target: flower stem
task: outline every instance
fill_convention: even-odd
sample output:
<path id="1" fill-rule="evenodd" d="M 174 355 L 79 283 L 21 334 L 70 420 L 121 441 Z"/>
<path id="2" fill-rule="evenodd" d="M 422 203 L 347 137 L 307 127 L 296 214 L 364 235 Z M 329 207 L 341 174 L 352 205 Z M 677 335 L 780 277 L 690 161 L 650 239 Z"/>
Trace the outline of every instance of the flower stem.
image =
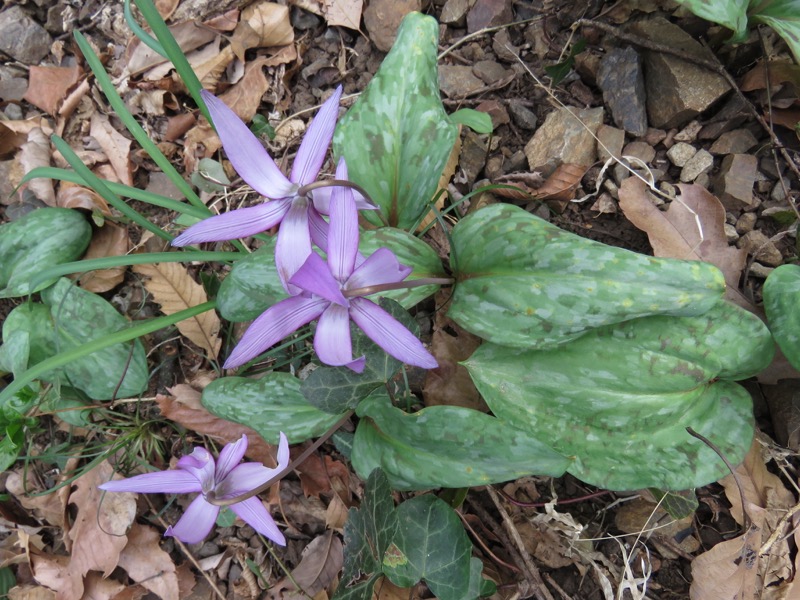
<path id="1" fill-rule="evenodd" d="M 361 297 L 381 292 L 400 289 L 409 289 L 429 285 L 451 285 L 456 281 L 452 278 L 423 278 L 415 280 L 381 284 L 346 290 L 342 290 L 344 297 Z"/>

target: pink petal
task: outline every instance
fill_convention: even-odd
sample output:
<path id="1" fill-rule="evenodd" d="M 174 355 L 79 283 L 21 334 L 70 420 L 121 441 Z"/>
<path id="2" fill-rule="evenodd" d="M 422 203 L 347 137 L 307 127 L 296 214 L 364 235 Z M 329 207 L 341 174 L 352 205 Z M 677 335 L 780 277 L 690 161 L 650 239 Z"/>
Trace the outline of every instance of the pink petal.
<path id="1" fill-rule="evenodd" d="M 333 366 L 347 366 L 359 374 L 363 371 L 365 364 L 365 356 L 353 361 L 349 311 L 346 307 L 332 304 L 321 314 L 314 339 L 314 348 L 321 362 Z"/>
<path id="2" fill-rule="evenodd" d="M 342 92 L 342 86 L 339 86 L 331 96 L 322 106 L 314 118 L 305 135 L 296 155 L 290 178 L 293 183 L 300 185 L 305 185 L 315 180 L 318 175 L 323 163 L 334 132 L 339 106 L 339 102 Z"/>
<path id="3" fill-rule="evenodd" d="M 195 447 L 192 453 L 181 458 L 177 464 L 178 469 L 184 470 L 192 474 L 199 482 L 203 491 L 208 491 L 214 488 L 215 480 L 215 471 L 216 469 L 214 460 L 210 453 L 204 448 L 200 447 Z"/>
<path id="4" fill-rule="evenodd" d="M 310 209 L 308 214 L 309 222 L 309 229 L 312 242 L 325 253 L 327 254 L 329 225 L 316 209 Z"/>
<path id="5" fill-rule="evenodd" d="M 274 199 L 283 198 L 293 194 L 296 187 L 285 177 L 259 141 L 240 118 L 221 100 L 204 90 L 201 94 L 209 110 L 213 123 L 228 157 L 237 173 L 255 190 L 263 196 Z"/>
<path id="6" fill-rule="evenodd" d="M 251 236 L 268 230 L 280 223 L 290 208 L 290 200 L 276 200 L 263 203 L 256 206 L 234 210 L 218 215 L 210 217 L 190 227 L 172 241 L 172 245 L 180 247 L 205 242 L 226 241 Z"/>
<path id="7" fill-rule="evenodd" d="M 279 437 L 278 453 L 276 458 L 277 462 L 276 470 L 283 470 L 288 466 L 290 457 L 290 450 L 287 437 L 283 432 L 280 432 Z"/>
<path id="8" fill-rule="evenodd" d="M 213 505 L 206 501 L 202 495 L 194 499 L 178 522 L 173 527 L 169 527 L 165 533 L 166 536 L 173 536 L 185 543 L 190 544 L 200 542 L 207 536 L 214 526 L 220 507 Z"/>
<path id="9" fill-rule="evenodd" d="M 364 298 L 351 298 L 350 317 L 364 332 L 367 336 L 388 354 L 405 363 L 429 369 L 437 368 L 438 364 L 434 358 L 414 335 L 388 313 L 371 301 Z"/>
<path id="10" fill-rule="evenodd" d="M 412 272 L 412 268 L 398 262 L 394 254 L 386 248 L 379 248 L 360 265 L 355 270 L 344 286 L 344 290 L 349 290 L 387 283 L 396 283 L 402 281 Z"/>
<path id="11" fill-rule="evenodd" d="M 314 206 L 321 214 L 328 215 L 329 211 L 331 193 L 335 186 L 316 188 L 311 192 Z M 357 209 L 360 210 L 378 210 L 378 207 L 367 200 L 361 193 L 354 189 L 350 188 L 353 194 Z"/>
<path id="12" fill-rule="evenodd" d="M 340 285 L 332 276 L 328 266 L 318 254 L 312 252 L 302 267 L 291 278 L 290 283 L 306 291 L 342 306 L 348 306 L 348 302 L 341 292 Z"/>
<path id="13" fill-rule="evenodd" d="M 256 496 L 239 503 L 232 504 L 230 507 L 236 515 L 258 532 L 279 545 L 286 546 L 286 541 L 284 536 L 263 504 Z"/>
<path id="14" fill-rule="evenodd" d="M 332 274 L 339 282 L 344 283 L 353 272 L 359 240 L 358 215 L 351 189 L 340 186 L 335 188 L 331 196 L 330 217 L 330 227 L 328 237 L 328 262 Z M 344 158 L 341 158 L 337 167 L 336 179 L 347 179 L 347 169 Z"/>
<path id="15" fill-rule="evenodd" d="M 268 468 L 260 463 L 246 463 L 237 465 L 216 489 L 217 494 L 223 498 L 231 498 L 252 490 L 262 485 L 270 480 L 283 470 L 288 465 L 289 457 L 289 448 L 288 441 L 285 435 L 281 432 L 277 460 L 278 465 L 274 468 Z"/>
<path id="16" fill-rule="evenodd" d="M 292 201 L 291 207 L 283 219 L 281 226 L 278 232 L 275 254 L 278 273 L 287 293 L 294 295 L 300 293 L 298 289 L 288 283 L 292 277 L 300 268 L 312 252 L 310 232 L 309 231 L 308 210 L 309 200 L 297 197 Z"/>
<path id="17" fill-rule="evenodd" d="M 316 299 L 294 296 L 283 300 L 271 307 L 256 319 L 247 330 L 225 363 L 224 368 L 229 369 L 239 366 L 254 358 L 266 350 L 321 314 L 329 302 L 323 299 Z"/>
<path id="18" fill-rule="evenodd" d="M 98 486 L 101 490 L 111 492 L 128 492 L 173 494 L 201 492 L 201 483 L 196 476 L 186 470 L 169 470 L 167 471 L 155 472 L 138 475 L 127 479 L 110 481 Z"/>
<path id="19" fill-rule="evenodd" d="M 242 460 L 248 446 L 248 438 L 244 433 L 240 439 L 232 443 L 226 444 L 220 452 L 219 456 L 216 463 L 216 469 L 215 480 L 217 484 L 224 480 L 229 474 Z"/>

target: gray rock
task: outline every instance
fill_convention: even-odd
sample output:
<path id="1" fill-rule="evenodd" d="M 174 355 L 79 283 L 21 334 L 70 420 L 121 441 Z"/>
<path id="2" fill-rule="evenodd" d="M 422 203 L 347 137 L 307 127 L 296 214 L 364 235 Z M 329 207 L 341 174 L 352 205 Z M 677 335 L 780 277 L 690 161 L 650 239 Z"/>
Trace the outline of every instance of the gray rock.
<path id="1" fill-rule="evenodd" d="M 777 202 L 783 202 L 786 198 L 786 190 L 790 188 L 788 182 L 784 181 L 786 188 L 785 190 L 784 186 L 781 181 L 777 181 L 771 190 L 770 195 L 770 200 Z"/>
<path id="2" fill-rule="evenodd" d="M 713 154 L 721 155 L 730 154 L 739 154 L 744 153 L 757 144 L 757 139 L 749 129 L 736 129 L 731 131 L 724 133 L 713 143 L 709 150 Z"/>
<path id="3" fill-rule="evenodd" d="M 656 153 L 654 148 L 645 142 L 638 141 L 628 143 L 623 150 L 623 155 L 635 157 L 647 164 L 651 163 L 655 157 Z"/>
<path id="4" fill-rule="evenodd" d="M 750 276 L 761 279 L 766 279 L 774 270 L 774 268 L 768 267 L 758 262 L 753 262 L 750 267 L 748 272 Z"/>
<path id="5" fill-rule="evenodd" d="M 513 71 L 508 70 L 498 63 L 490 60 L 483 60 L 475 63 L 472 68 L 474 76 L 475 75 L 487 84 L 492 84 L 505 78 L 513 75 Z"/>
<path id="6" fill-rule="evenodd" d="M 756 260 L 767 266 L 774 267 L 780 266 L 783 262 L 783 258 L 781 253 L 770 239 L 760 231 L 756 230 L 752 230 L 741 237 L 737 242 L 737 247 L 743 249 Z"/>
<path id="7" fill-rule="evenodd" d="M 646 104 L 644 77 L 642 72 L 641 59 L 637 52 L 633 48 L 629 47 L 624 49 L 614 48 L 606 56 L 601 59 L 597 79 L 598 87 L 602 90 L 605 103 L 609 106 L 612 117 L 616 125 L 637 137 L 645 135 L 647 128 Z"/>
<path id="8" fill-rule="evenodd" d="M 439 20 L 443 23 L 461 26 L 464 24 L 466 15 L 471 6 L 475 0 L 447 0 L 442 9 Z"/>
<path id="9" fill-rule="evenodd" d="M 736 223 L 735 228 L 736 232 L 740 235 L 745 235 L 754 229 L 758 218 L 755 212 L 744 212 L 739 218 Z"/>
<path id="10" fill-rule="evenodd" d="M 687 183 L 694 182 L 699 176 L 708 172 L 713 166 L 714 159 L 712 155 L 705 150 L 699 150 L 696 154 L 689 159 L 683 167 L 680 176 L 681 182 Z"/>
<path id="11" fill-rule="evenodd" d="M 394 42 L 400 24 L 405 15 L 411 12 L 421 10 L 421 0 L 373 0 L 363 12 L 364 22 L 370 35 L 370 39 L 380 51 L 386 52 L 390 50 Z"/>
<path id="12" fill-rule="evenodd" d="M 652 126 L 666 129 L 680 127 L 710 107 L 731 89 L 726 81 L 719 75 L 689 62 L 661 52 L 646 51 L 644 65 L 648 117 Z M 657 17 L 632 23 L 628 28 L 631 32 L 654 42 L 667 45 L 704 59 L 713 59 L 713 55 L 690 35 L 663 17 Z"/>
<path id="13" fill-rule="evenodd" d="M 735 227 L 731 224 L 725 223 L 724 226 L 724 232 L 728 243 L 731 244 L 735 243 L 738 239 L 739 235 Z"/>
<path id="14" fill-rule="evenodd" d="M 538 123 L 538 120 L 535 114 L 521 103 L 512 101 L 508 105 L 508 110 L 513 121 L 518 127 L 529 130 L 535 130 Z"/>
<path id="15" fill-rule="evenodd" d="M 678 167 L 683 167 L 696 153 L 698 150 L 689 144 L 683 142 L 679 142 L 671 147 L 667 152 L 667 156 L 672 164 Z"/>
<path id="16" fill-rule="evenodd" d="M 755 156 L 744 154 L 729 154 L 723 160 L 719 172 L 714 180 L 713 190 L 727 210 L 745 210 L 751 207 L 753 202 L 753 191 L 757 170 L 758 161 Z"/>
<path id="17" fill-rule="evenodd" d="M 40 62 L 48 53 L 53 40 L 48 32 L 36 22 L 17 4 L 0 14 L 0 50 L 20 62 L 31 65 Z"/>
<path id="18" fill-rule="evenodd" d="M 598 154 L 600 160 L 605 161 L 612 156 L 619 157 L 622 153 L 625 135 L 624 131 L 620 129 L 606 125 L 601 125 L 598 129 L 596 134 L 598 138 Z"/>
<path id="19" fill-rule="evenodd" d="M 603 214 L 616 214 L 618 211 L 616 203 L 610 194 L 605 192 L 599 195 L 597 200 L 590 208 L 590 210 Z"/>
<path id="20" fill-rule="evenodd" d="M 544 176 L 549 176 L 556 167 L 563 163 L 569 163 L 588 166 L 595 162 L 597 158 L 595 135 L 604 118 L 604 111 L 602 107 L 581 110 L 567 107 L 555 110 L 548 115 L 545 121 L 526 145 L 525 152 L 531 169 L 541 171 Z"/>
<path id="21" fill-rule="evenodd" d="M 516 64 L 516 58 L 519 53 L 519 49 L 511 43 L 510 36 L 507 29 L 502 29 L 494 34 L 492 38 L 492 48 L 497 57 L 503 61 Z"/>
<path id="22" fill-rule="evenodd" d="M 466 176 L 468 184 L 472 185 L 475 181 L 480 173 L 484 168 L 488 150 L 486 142 L 477 135 L 466 127 L 462 144 L 462 148 L 459 158 L 459 165 Z"/>
<path id="23" fill-rule="evenodd" d="M 667 132 L 661 129 L 652 128 L 648 128 L 646 133 L 642 140 L 654 147 L 666 139 L 667 135 Z"/>
<path id="24" fill-rule="evenodd" d="M 463 98 L 485 87 L 484 82 L 473 74 L 472 67 L 457 65 L 443 65 L 439 67 L 439 86 L 441 91 L 450 98 Z"/>
<path id="25" fill-rule="evenodd" d="M 673 138 L 675 142 L 685 142 L 689 143 L 694 142 L 697 138 L 698 134 L 702 128 L 702 126 L 698 120 L 691 121 L 680 131 Z"/>
<path id="26" fill-rule="evenodd" d="M 511 23 L 513 19 L 511 0 L 477 0 L 467 15 L 467 28 L 470 33 L 489 27 Z"/>

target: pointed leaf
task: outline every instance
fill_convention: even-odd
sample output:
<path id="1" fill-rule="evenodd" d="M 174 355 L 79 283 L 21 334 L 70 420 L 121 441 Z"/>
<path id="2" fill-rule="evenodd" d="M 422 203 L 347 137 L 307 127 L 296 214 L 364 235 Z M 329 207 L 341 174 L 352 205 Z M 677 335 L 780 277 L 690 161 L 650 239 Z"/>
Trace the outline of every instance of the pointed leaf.
<path id="1" fill-rule="evenodd" d="M 800 369 L 800 265 L 780 265 L 769 276 L 764 284 L 763 293 L 764 305 L 772 334 L 789 362 L 796 368 Z"/>

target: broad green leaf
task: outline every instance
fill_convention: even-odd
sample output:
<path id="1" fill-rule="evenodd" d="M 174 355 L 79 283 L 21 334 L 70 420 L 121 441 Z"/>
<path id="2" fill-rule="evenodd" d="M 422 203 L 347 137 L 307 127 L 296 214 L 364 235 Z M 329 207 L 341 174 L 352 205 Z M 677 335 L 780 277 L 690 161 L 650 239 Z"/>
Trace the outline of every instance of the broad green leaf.
<path id="1" fill-rule="evenodd" d="M 699 505 L 696 495 L 694 490 L 672 491 L 667 491 L 654 488 L 650 488 L 649 490 L 656 500 L 667 512 L 672 517 L 677 520 L 682 519 L 694 514 Z"/>
<path id="2" fill-rule="evenodd" d="M 53 284 L 55 280 L 44 281 L 32 289 L 28 281 L 44 268 L 74 260 L 81 256 L 91 240 L 91 226 L 79 212 L 71 209 L 46 207 L 38 209 L 15 221 L 0 226 L 0 298 L 24 296 L 43 289 Z"/>
<path id="3" fill-rule="evenodd" d="M 576 457 L 568 471 L 585 481 L 609 489 L 636 489 L 655 486 L 664 490 L 688 489 L 704 485 L 724 475 L 727 469 L 712 450 L 684 430 L 689 426 L 712 440 L 734 464 L 744 456 L 753 433 L 752 403 L 748 393 L 736 384 L 718 378 L 727 376 L 748 377 L 770 363 L 774 350 L 771 341 L 748 319 L 738 320 L 749 328 L 737 332 L 735 318 L 746 311 L 723 302 L 706 316 L 677 318 L 650 317 L 601 328 L 565 345 L 546 351 L 522 351 L 492 344 L 484 344 L 465 363 L 477 387 L 497 417 L 523 429 L 565 455 Z"/>
<path id="4" fill-rule="evenodd" d="M 359 374 L 346 367 L 333 367 L 321 366 L 314 370 L 302 383 L 301 392 L 310 404 L 327 413 L 340 414 L 349 409 L 355 409 L 359 402 L 376 389 L 386 384 L 398 371 L 402 365 L 400 361 L 390 356 L 374 343 L 358 328 L 351 324 L 351 335 L 354 357 L 366 356 L 365 370 Z M 418 335 L 418 325 L 405 309 L 395 302 L 385 298 L 380 301 L 381 307 L 388 312 L 415 335 Z"/>
<path id="5" fill-rule="evenodd" d="M 455 511 L 447 504 L 433 495 L 428 494 L 413 498 L 403 503 L 396 509 L 397 531 L 383 558 L 383 571 L 394 584 L 403 587 L 411 587 L 423 578 L 431 590 L 439 600 L 473 600 L 478 597 L 480 586 L 480 568 L 476 574 L 471 565 L 472 546 Z"/>
<path id="6" fill-rule="evenodd" d="M 678 0 L 678 2 L 699 17 L 726 27 L 734 32 L 733 41 L 741 41 L 746 37 L 747 23 L 747 12 L 748 0 Z"/>
<path id="7" fill-rule="evenodd" d="M 447 315 L 470 332 L 495 343 L 520 348 L 542 348 L 553 347 L 579 337 L 593 328 L 655 314 L 682 316 L 702 314 L 713 306 L 725 291 L 724 277 L 716 267 L 704 262 L 650 257 L 584 239 L 560 229 L 510 204 L 497 204 L 482 209 L 461 220 L 453 230 L 452 239 L 457 283 Z"/>
<path id="8" fill-rule="evenodd" d="M 773 337 L 792 366 L 800 370 L 800 265 L 787 265 L 780 266 L 770 273 L 763 287 L 763 297 L 765 310 Z"/>
<path id="9" fill-rule="evenodd" d="M 359 405 L 357 413 L 361 418 L 356 431 L 351 458 L 355 470 L 362 477 L 378 466 L 385 470 L 393 488 L 402 490 L 425 489 L 440 487 L 469 487 L 510 480 L 532 474 L 559 477 L 570 465 L 570 460 L 529 434 L 492 416 L 470 409 L 448 406 L 432 406 L 410 415 L 392 406 L 385 392 L 376 392 Z"/>
<path id="10" fill-rule="evenodd" d="M 764 23 L 773 28 L 786 42 L 793 54 L 796 61 L 800 63 L 800 0 L 750 0 L 750 7 L 749 14 L 752 21 Z"/>
<path id="11" fill-rule="evenodd" d="M 273 237 L 260 248 L 251 254 L 237 261 L 221 285 L 217 298 L 217 307 L 222 317 L 229 321 L 238 322 L 253 320 L 271 306 L 288 297 L 280 281 L 275 263 L 274 250 L 277 238 Z"/>
<path id="12" fill-rule="evenodd" d="M 401 229 L 385 227 L 372 230 L 366 230 L 361 233 L 359 249 L 366 258 L 382 247 L 386 247 L 394 253 L 401 264 L 412 267 L 413 271 L 405 281 L 411 281 L 418 279 L 436 277 L 446 277 L 442 264 L 435 251 L 427 243 Z M 405 309 L 410 309 L 438 290 L 439 285 L 430 285 L 422 287 L 384 292 L 371 296 L 374 301 L 377 295 L 388 298 L 400 303 Z"/>
<path id="13" fill-rule="evenodd" d="M 201 402 L 212 413 L 226 420 L 249 426 L 270 443 L 278 444 L 280 431 L 285 433 L 290 443 L 300 443 L 324 433 L 342 416 L 324 413 L 309 404 L 300 392 L 300 381 L 288 373 L 272 372 L 259 379 L 236 377 L 225 377 L 214 381 L 203 390 Z"/>
<path id="14" fill-rule="evenodd" d="M 349 510 L 344 532 L 345 554 L 341 583 L 332 600 L 363 598 L 369 600 L 375 583 L 381 572 L 384 553 L 395 536 L 397 527 L 394 503 L 386 475 L 379 469 L 374 469 L 366 480 L 364 496 L 359 509 L 353 508 Z M 366 582 L 350 585 L 364 575 L 369 578 Z"/>
<path id="15" fill-rule="evenodd" d="M 362 186 L 379 207 L 386 223 L 382 223 L 375 211 L 363 211 L 362 216 L 376 225 L 388 224 L 403 229 L 411 228 L 428 208 L 428 204 L 436 192 L 439 179 L 450 154 L 459 128 L 448 119 L 440 98 L 437 73 L 438 23 L 431 17 L 414 12 L 407 15 L 402 22 L 393 47 L 361 96 L 338 124 L 333 141 L 334 155 L 346 159 L 350 179 Z"/>
<path id="16" fill-rule="evenodd" d="M 0 471 L 6 471 L 14 463 L 19 455 L 24 443 L 24 428 L 18 423 L 12 423 L 5 427 L 4 435 L 0 440 Z"/>
<path id="17" fill-rule="evenodd" d="M 9 314 L 3 325 L 3 340 L 9 340 L 12 347 L 27 333 L 29 342 L 28 368 L 58 354 L 78 348 L 90 342 L 128 327 L 129 323 L 115 308 L 100 296 L 79 288 L 67 279 L 62 278 L 53 286 L 41 292 L 44 304 L 31 303 L 20 305 Z M 143 346 L 138 340 L 132 343 L 121 343 L 73 360 L 63 368 L 45 374 L 42 379 L 49 382 L 57 382 L 79 389 L 92 399 L 107 400 L 116 397 L 136 396 L 146 389 L 149 375 Z M 0 350 L 0 356 L 5 356 L 5 344 Z"/>
<path id="18" fill-rule="evenodd" d="M 456 111 L 449 116 L 450 121 L 455 124 L 467 126 L 477 133 L 482 134 L 490 134 L 493 130 L 493 126 L 490 115 L 486 113 L 472 109 L 467 108 L 463 108 Z"/>

